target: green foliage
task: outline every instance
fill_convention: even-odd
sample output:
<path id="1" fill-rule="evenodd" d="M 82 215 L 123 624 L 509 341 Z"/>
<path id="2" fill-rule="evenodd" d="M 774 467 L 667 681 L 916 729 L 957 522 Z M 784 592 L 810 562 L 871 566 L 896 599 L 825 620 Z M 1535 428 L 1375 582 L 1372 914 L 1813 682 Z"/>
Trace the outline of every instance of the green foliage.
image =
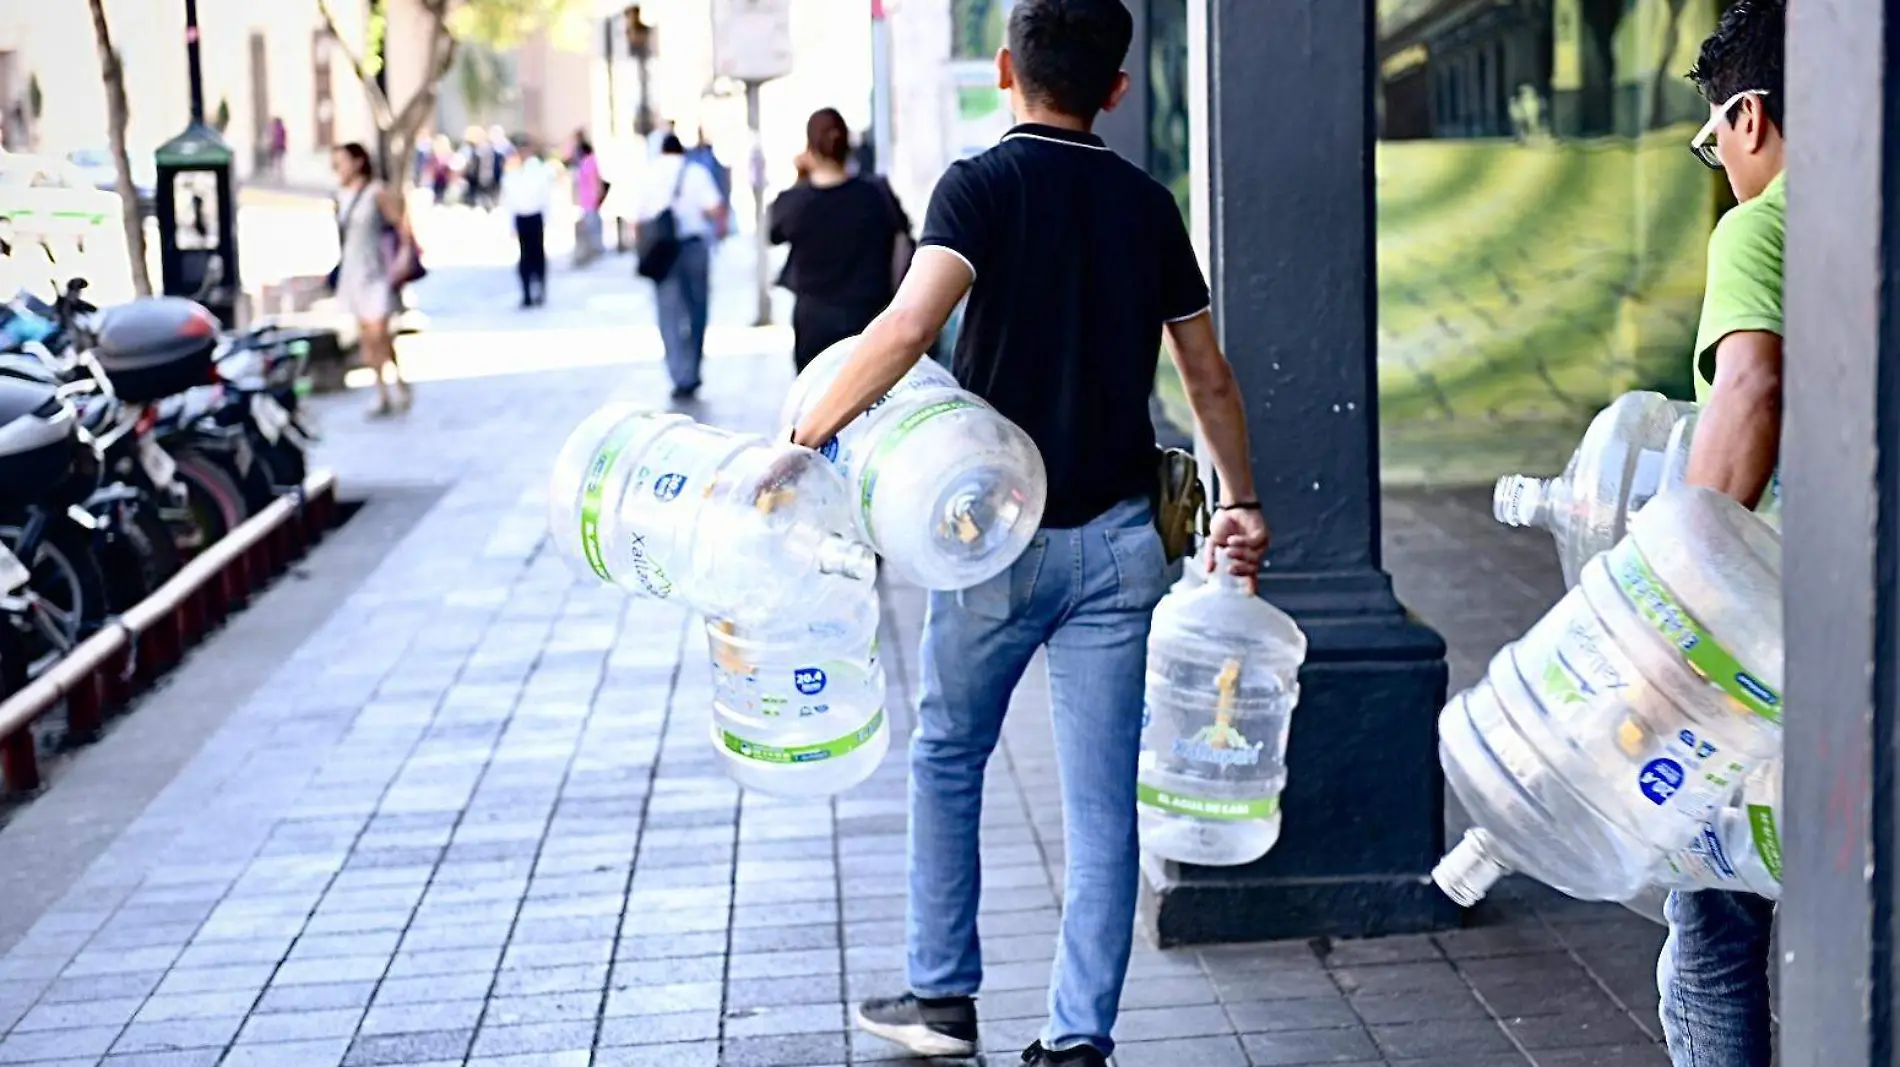
<path id="1" fill-rule="evenodd" d="M 560 27 L 570 13 L 584 10 L 580 0 L 466 0 L 452 12 L 449 22 L 451 32 L 461 41 L 499 50 L 513 48 L 537 30 Z"/>
<path id="2" fill-rule="evenodd" d="M 366 28 L 366 45 L 363 57 L 363 67 L 368 76 L 375 77 L 383 68 L 388 18 L 384 0 L 372 0 L 369 9 Z"/>
<path id="3" fill-rule="evenodd" d="M 458 92 L 472 121 L 485 122 L 493 109 L 502 102 L 508 85 L 508 73 L 500 57 L 486 47 L 474 46 L 461 49 L 458 53 L 454 71 Z"/>
<path id="4" fill-rule="evenodd" d="M 220 97 L 214 112 L 212 120 L 213 126 L 220 134 L 228 130 L 231 120 L 231 108 L 227 97 Z"/>
<path id="5" fill-rule="evenodd" d="M 44 98 L 42 88 L 36 73 L 29 74 L 25 91 L 29 117 L 36 122 L 40 119 L 43 113 Z"/>

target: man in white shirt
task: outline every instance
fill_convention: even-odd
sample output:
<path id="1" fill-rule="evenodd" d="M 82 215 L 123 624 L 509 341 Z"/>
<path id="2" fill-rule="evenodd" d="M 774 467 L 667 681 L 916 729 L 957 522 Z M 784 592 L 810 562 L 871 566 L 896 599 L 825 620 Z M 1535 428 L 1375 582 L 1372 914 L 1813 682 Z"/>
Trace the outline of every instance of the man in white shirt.
<path id="1" fill-rule="evenodd" d="M 545 243 L 545 218 L 551 197 L 553 177 L 543 159 L 531 152 L 516 152 L 510 155 L 501 181 L 501 197 L 504 208 L 512 214 L 519 248 L 518 271 L 522 292 L 521 308 L 528 308 L 545 304 L 547 265 Z"/>
<path id="2" fill-rule="evenodd" d="M 710 303 L 709 279 L 710 245 L 727 213 L 722 195 L 705 167 L 688 165 L 685 148 L 676 135 L 664 139 L 661 155 L 649 163 L 642 184 L 638 219 L 644 224 L 671 210 L 680 242 L 679 254 L 670 271 L 656 282 L 658 317 L 675 401 L 694 399 L 701 384 L 700 371 Z"/>

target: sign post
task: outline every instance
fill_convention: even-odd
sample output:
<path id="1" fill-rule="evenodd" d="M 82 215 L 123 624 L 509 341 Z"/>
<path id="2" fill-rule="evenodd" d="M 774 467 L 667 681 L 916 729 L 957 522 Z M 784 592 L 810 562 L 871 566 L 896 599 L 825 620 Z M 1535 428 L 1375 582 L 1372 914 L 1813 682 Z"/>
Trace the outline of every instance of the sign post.
<path id="1" fill-rule="evenodd" d="M 792 71 L 791 0 L 713 0 L 714 75 L 744 82 L 750 135 L 750 174 L 754 205 L 755 273 L 758 305 L 755 325 L 769 325 L 771 318 L 767 235 L 765 221 L 765 165 L 762 143 L 760 89 L 764 82 L 788 75 Z"/>

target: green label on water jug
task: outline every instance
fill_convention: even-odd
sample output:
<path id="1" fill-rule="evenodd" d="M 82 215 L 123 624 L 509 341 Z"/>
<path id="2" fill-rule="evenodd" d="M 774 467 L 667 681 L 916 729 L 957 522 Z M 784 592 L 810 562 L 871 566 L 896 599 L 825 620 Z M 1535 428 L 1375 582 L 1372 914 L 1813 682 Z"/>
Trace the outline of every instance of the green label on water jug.
<path id="1" fill-rule="evenodd" d="M 629 419 L 616 426 L 596 452 L 582 486 L 581 517 L 581 549 L 590 568 L 604 581 L 613 581 L 600 546 L 599 525 L 604 483 L 615 462 L 639 427 L 638 420 Z"/>
<path id="2" fill-rule="evenodd" d="M 719 739 L 726 749 L 740 756 L 760 762 L 784 765 L 814 762 L 841 757 L 861 747 L 872 739 L 884 725 L 884 712 L 880 709 L 862 728 L 844 736 L 825 743 L 790 747 L 777 747 L 749 741 L 729 731 L 719 730 Z"/>
<path id="3" fill-rule="evenodd" d="M 1278 795 L 1250 800 L 1231 800 L 1194 797 L 1159 789 L 1145 784 L 1137 784 L 1137 798 L 1140 805 L 1173 814 L 1223 821 L 1248 821 L 1269 818 L 1279 810 L 1279 799 Z"/>
<path id="4" fill-rule="evenodd" d="M 1777 822 L 1773 809 L 1766 805 L 1748 805 L 1746 809 L 1757 853 L 1769 874 L 1779 883 L 1782 878 L 1782 851 L 1779 839 Z"/>
<path id="5" fill-rule="evenodd" d="M 863 466 L 858 479 L 860 483 L 860 509 L 867 537 L 875 543 L 876 536 L 873 530 L 872 505 L 880 464 L 907 437 L 925 422 L 947 413 L 981 406 L 978 402 L 962 397 L 954 397 L 918 409 L 903 417 L 881 441 Z"/>
<path id="6" fill-rule="evenodd" d="M 1607 563 L 1615 583 L 1645 622 L 1673 646 L 1696 672 L 1747 709 L 1777 724 L 1783 720 L 1780 692 L 1746 670 L 1731 652 L 1719 644 L 1690 612 L 1680 604 L 1649 567 L 1632 539 L 1627 539 L 1610 552 Z"/>

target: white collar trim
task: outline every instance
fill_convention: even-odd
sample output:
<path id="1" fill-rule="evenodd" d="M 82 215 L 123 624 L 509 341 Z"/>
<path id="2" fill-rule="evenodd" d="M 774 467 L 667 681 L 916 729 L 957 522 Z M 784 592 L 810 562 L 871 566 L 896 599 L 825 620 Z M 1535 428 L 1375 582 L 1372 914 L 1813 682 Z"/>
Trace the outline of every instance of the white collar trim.
<path id="1" fill-rule="evenodd" d="M 1072 147 L 1106 152 L 1113 151 L 1105 145 L 1092 144 L 1047 136 L 1029 132 L 1020 131 L 1007 134 L 1001 140 L 1006 141 L 1020 138 L 1035 140 Z"/>

